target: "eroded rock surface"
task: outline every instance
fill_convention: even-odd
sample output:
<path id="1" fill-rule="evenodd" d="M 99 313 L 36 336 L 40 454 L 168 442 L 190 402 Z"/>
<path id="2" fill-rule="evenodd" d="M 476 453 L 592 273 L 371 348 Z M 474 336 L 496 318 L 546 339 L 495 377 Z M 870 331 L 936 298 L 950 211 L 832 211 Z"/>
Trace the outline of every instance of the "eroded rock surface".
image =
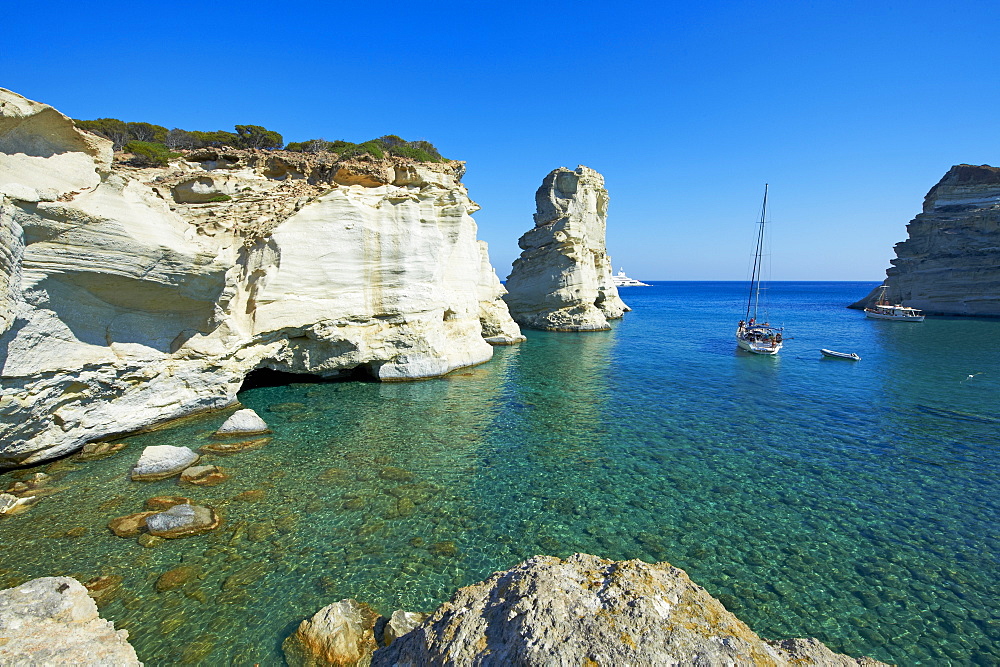
<path id="1" fill-rule="evenodd" d="M 548 174 L 535 194 L 537 210 L 534 216 L 535 227 L 521 237 L 519 244 L 523 251 L 515 263 L 506 284 L 507 293 L 504 298 L 515 321 L 524 327 L 553 330 L 577 331 L 609 329 L 608 319 L 620 318 L 629 308 L 623 303 L 613 282 L 611 264 L 606 249 L 606 225 L 608 197 L 603 178 L 598 172 L 581 165 L 575 171 L 561 167 Z"/>
<path id="2" fill-rule="evenodd" d="M 886 271 L 887 300 L 923 310 L 927 313 L 978 316 L 1000 316 L 1000 167 L 964 165 L 954 166 L 925 196 L 922 212 L 907 224 L 908 239 L 895 245 L 896 258 L 889 261 L 893 266 Z M 851 307 L 864 308 L 874 303 L 880 291 L 878 287 Z"/>
<path id="3" fill-rule="evenodd" d="M 877 661 L 835 654 L 816 640 L 764 641 L 679 569 L 664 563 L 652 565 L 637 560 L 617 562 L 577 553 L 566 560 L 545 556 L 535 557 L 505 572 L 498 572 L 484 582 L 463 588 L 415 629 L 372 654 L 372 665 L 631 665 L 881 665 Z"/>
<path id="4" fill-rule="evenodd" d="M 377 648 L 373 630 L 379 615 L 368 606 L 350 599 L 346 599 L 323 608 L 312 617 L 301 622 L 296 632 L 285 640 L 283 648 L 287 663 L 292 667 L 320 665 L 336 665 L 349 666 L 367 664 L 373 651 Z"/>
<path id="5" fill-rule="evenodd" d="M 0 466 L 27 464 L 75 451 L 85 443 L 197 412 L 231 405 L 247 373 L 260 368 L 333 377 L 359 368 L 384 381 L 431 377 L 490 359 L 491 344 L 520 340 L 520 331 L 501 304 L 503 289 L 492 270 L 471 214 L 478 209 L 462 184 L 463 162 L 416 163 L 403 158 L 339 160 L 338 156 L 232 149 L 194 151 L 166 167 L 141 169 L 112 163 L 111 142 L 79 130 L 56 110 L 0 88 L 0 351 Z"/>
<path id="6" fill-rule="evenodd" d="M 83 585 L 70 577 L 46 577 L 33 580 L 17 587 L 0 591 L 0 661 L 2 665 L 141 665 L 134 650 L 127 640 L 127 630 L 115 630 L 113 623 L 100 618 L 97 605 Z"/>

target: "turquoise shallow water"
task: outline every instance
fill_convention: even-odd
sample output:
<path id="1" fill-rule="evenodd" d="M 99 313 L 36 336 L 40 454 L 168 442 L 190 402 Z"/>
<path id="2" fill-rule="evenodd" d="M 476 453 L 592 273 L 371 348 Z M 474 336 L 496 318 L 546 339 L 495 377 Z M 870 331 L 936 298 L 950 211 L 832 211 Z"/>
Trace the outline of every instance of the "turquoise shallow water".
<path id="1" fill-rule="evenodd" d="M 659 283 L 621 291 L 633 311 L 611 331 L 583 334 L 530 332 L 526 344 L 497 350 L 492 362 L 433 381 L 402 384 L 348 382 L 258 387 L 241 393 L 241 402 L 259 412 L 275 430 L 267 446 L 228 457 L 205 457 L 231 474 L 219 487 L 179 489 L 176 480 L 139 484 L 126 476 L 144 446 L 158 443 L 201 447 L 229 412 L 209 414 L 124 440 L 128 447 L 108 459 L 84 463 L 70 459 L 46 467 L 59 490 L 29 512 L 0 521 L 0 538 L 7 549 L 0 570 L 3 587 L 42 575 L 121 576 L 122 584 L 102 605 L 102 614 L 130 630 L 132 644 L 148 665 L 188 662 L 281 664 L 280 642 L 303 617 L 342 597 L 357 597 L 387 614 L 394 609 L 431 610 L 456 589 L 536 554 L 594 553 L 608 558 L 671 562 L 687 572 L 764 637 L 814 636 L 839 651 L 905 664 L 1000 664 L 1000 628 L 997 620 L 1000 431 L 1000 321 L 936 317 L 921 324 L 870 321 L 843 306 L 870 291 L 869 283 L 773 283 L 771 321 L 785 325 L 788 342 L 778 359 L 736 352 L 733 335 L 745 289 L 739 283 Z M 141 510 L 145 497 L 180 493 L 219 509 L 225 524 L 216 532 L 146 548 L 106 531 L 107 519 Z M 185 563 L 194 575 L 178 588 L 157 593 L 158 575 Z M 862 362 L 822 359 L 820 347 L 857 352 Z M 4 488 L 19 475 L 7 472 L 0 480 Z"/>

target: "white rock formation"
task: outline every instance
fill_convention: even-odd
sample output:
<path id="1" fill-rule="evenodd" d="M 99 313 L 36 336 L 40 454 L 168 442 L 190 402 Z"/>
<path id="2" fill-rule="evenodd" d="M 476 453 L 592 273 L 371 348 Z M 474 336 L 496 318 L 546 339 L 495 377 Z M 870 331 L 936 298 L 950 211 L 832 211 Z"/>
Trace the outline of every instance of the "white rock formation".
<path id="1" fill-rule="evenodd" d="M 221 436 L 236 436 L 240 435 L 265 433 L 269 431 L 269 428 L 265 421 L 252 409 L 246 408 L 237 411 L 230 416 L 214 434 Z"/>
<path id="2" fill-rule="evenodd" d="M 0 665 L 102 665 L 141 666 L 134 650 L 127 640 L 128 634 L 126 630 L 115 631 L 113 623 L 100 618 L 97 606 L 83 585 L 70 577 L 46 577 L 30 581 L 17 587 L 0 591 Z"/>
<path id="3" fill-rule="evenodd" d="M 895 245 L 896 259 L 889 261 L 893 266 L 886 271 L 886 297 L 889 301 L 924 310 L 930 314 L 1000 317 L 1000 168 L 962 164 L 954 166 L 925 196 L 922 212 L 907 224 L 908 239 Z M 877 288 L 850 307 L 863 308 L 875 302 L 881 289 Z"/>
<path id="4" fill-rule="evenodd" d="M 246 374 L 258 368 L 331 376 L 359 367 L 386 381 L 436 376 L 492 357 L 491 344 L 518 341 L 521 332 L 498 302 L 503 290 L 492 271 L 470 214 L 478 209 L 461 183 L 463 163 L 415 164 L 402 158 L 338 162 L 335 157 L 261 151 L 200 151 L 165 168 L 135 169 L 111 164 L 111 142 L 75 129 L 71 120 L 51 108 L 0 88 L 0 248 L 0 466 L 32 463 L 73 451 L 86 442 L 204 410 L 231 405 Z M 200 203 L 218 194 L 228 194 L 230 201 Z"/>
<path id="5" fill-rule="evenodd" d="M 165 445 L 147 446 L 143 451 L 138 461 L 131 471 L 131 479 L 135 481 L 153 481 L 167 478 L 178 474 L 198 460 L 200 456 L 188 447 Z"/>
<path id="6" fill-rule="evenodd" d="M 610 259 L 606 251 L 606 224 L 608 197 L 603 178 L 598 172 L 581 165 L 575 171 L 561 167 L 549 173 L 536 193 L 535 227 L 524 234 L 519 241 L 522 252 L 506 282 L 507 294 L 504 298 L 515 321 L 530 328 L 564 331 L 608 330 L 608 319 L 620 318 L 629 308 L 623 303 L 613 282 Z"/>

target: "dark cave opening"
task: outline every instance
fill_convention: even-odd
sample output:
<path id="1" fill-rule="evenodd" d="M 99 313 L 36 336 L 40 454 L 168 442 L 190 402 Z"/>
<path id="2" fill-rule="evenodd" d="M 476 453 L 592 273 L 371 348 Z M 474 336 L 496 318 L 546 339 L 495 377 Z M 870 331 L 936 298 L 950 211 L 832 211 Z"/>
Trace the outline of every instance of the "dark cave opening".
<path id="1" fill-rule="evenodd" d="M 325 377 L 313 374 L 293 373 L 265 368 L 255 369 L 246 376 L 238 392 L 264 387 L 284 386 L 294 384 L 324 383 L 354 381 L 363 381 L 368 382 L 375 381 L 363 366 L 343 371 L 335 377 Z"/>

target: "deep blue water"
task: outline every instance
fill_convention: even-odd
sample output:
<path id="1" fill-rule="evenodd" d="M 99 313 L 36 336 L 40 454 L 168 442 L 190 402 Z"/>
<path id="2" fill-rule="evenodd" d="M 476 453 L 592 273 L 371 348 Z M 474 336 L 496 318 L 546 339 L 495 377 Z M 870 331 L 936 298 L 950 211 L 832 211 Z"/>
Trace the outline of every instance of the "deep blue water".
<path id="1" fill-rule="evenodd" d="M 3 544 L 17 543 L 23 556 L 0 563 L 0 584 L 51 574 L 123 576 L 122 590 L 101 612 L 131 632 L 131 640 L 147 665 L 191 661 L 280 664 L 280 642 L 303 617 L 344 596 L 366 601 L 386 614 L 397 608 L 431 610 L 457 588 L 539 553 L 565 556 L 576 551 L 677 564 L 764 637 L 816 636 L 835 650 L 905 664 L 999 664 L 1000 638 L 997 615 L 1000 442 L 1000 320 L 931 318 L 920 324 L 873 321 L 843 306 L 867 294 L 874 283 L 772 283 L 769 321 L 785 327 L 786 345 L 776 359 L 737 352 L 733 335 L 746 298 L 744 283 L 671 282 L 620 290 L 633 311 L 606 333 L 527 332 L 527 343 L 497 350 L 493 362 L 436 380 L 399 384 L 348 382 L 260 387 L 240 394 L 275 430 L 272 442 L 260 449 L 216 460 L 232 477 L 216 488 L 177 488 L 175 480 L 143 484 L 129 482 L 125 474 L 146 444 L 182 444 L 198 449 L 229 413 L 206 415 L 127 439 L 129 447 L 111 459 L 83 464 L 64 461 L 51 468 L 65 489 L 34 509 L 0 523 Z M 110 517 L 140 511 L 147 496 L 179 492 L 220 509 L 226 524 L 216 533 L 147 547 L 111 535 L 103 527 Z M 155 592 L 158 574 L 182 563 L 197 566 L 199 575 L 179 590 Z M 821 347 L 860 354 L 861 362 L 821 358 Z M 82 537 L 64 536 L 74 526 L 88 529 Z M 253 503 L 238 493 L 260 490 Z"/>

